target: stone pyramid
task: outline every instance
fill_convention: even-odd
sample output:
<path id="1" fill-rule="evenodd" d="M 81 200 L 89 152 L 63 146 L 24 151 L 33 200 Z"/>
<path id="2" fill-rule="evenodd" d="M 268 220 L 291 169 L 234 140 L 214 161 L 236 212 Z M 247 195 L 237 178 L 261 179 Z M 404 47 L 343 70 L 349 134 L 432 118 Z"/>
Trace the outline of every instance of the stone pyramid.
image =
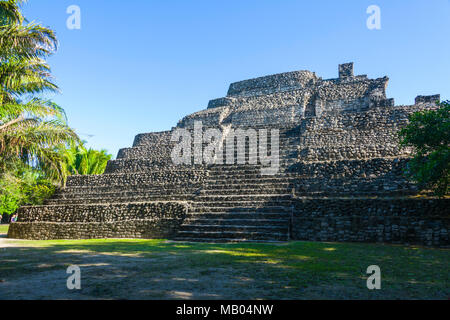
<path id="1" fill-rule="evenodd" d="M 412 242 L 434 245 L 448 245 L 449 203 L 445 200 L 412 198 L 418 192 L 414 185 L 405 180 L 402 171 L 411 155 L 411 149 L 399 149 L 397 131 L 408 122 L 408 116 L 415 111 L 434 108 L 440 96 L 417 96 L 414 105 L 396 107 L 393 100 L 386 97 L 387 77 L 371 79 L 364 75 L 353 76 L 353 63 L 339 65 L 339 78 L 325 80 L 308 71 L 294 71 L 237 82 L 230 85 L 227 96 L 210 101 L 206 109 L 186 116 L 172 130 L 137 135 L 131 148 L 120 149 L 116 160 L 109 161 L 105 174 L 97 176 L 71 176 L 65 188 L 59 191 L 43 206 L 21 207 L 17 222 L 10 226 L 8 237 L 28 239 L 139 238 L 158 238 L 188 241 L 285 241 L 290 240 Z M 220 148 L 215 151 L 214 163 L 204 163 L 194 147 L 206 147 L 202 135 L 209 129 L 221 130 L 222 140 L 216 141 Z M 182 164 L 174 164 L 174 149 L 180 141 L 172 137 L 178 129 L 193 135 L 194 145 Z M 258 134 L 258 143 L 266 142 L 267 155 L 276 153 L 279 162 L 273 174 L 262 174 L 269 164 L 262 162 L 262 149 L 251 147 L 251 131 Z M 249 134 L 248 139 L 244 137 L 244 153 L 239 153 L 238 139 L 230 138 L 231 144 L 224 143 L 238 129 Z M 235 163 L 219 162 L 226 155 L 234 155 Z M 200 141 L 194 137 L 200 131 Z M 274 140 L 279 148 L 274 151 Z M 268 136 L 261 136 L 265 129 Z"/>

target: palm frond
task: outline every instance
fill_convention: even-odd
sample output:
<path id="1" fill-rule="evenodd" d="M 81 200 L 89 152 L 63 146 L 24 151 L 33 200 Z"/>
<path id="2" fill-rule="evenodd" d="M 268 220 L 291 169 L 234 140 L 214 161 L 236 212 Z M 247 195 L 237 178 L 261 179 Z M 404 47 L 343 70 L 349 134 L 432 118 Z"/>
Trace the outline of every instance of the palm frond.
<path id="1" fill-rule="evenodd" d="M 54 31 L 39 24 L 33 22 L 26 25 L 18 24 L 11 24 L 0 26 L 0 59 L 3 60 L 11 56 L 19 56 L 29 58 L 47 57 L 57 50 L 58 42 Z"/>
<path id="2" fill-rule="evenodd" d="M 0 23 L 1 25 L 5 24 L 18 23 L 22 23 L 26 20 L 25 19 L 20 10 L 20 6 L 21 4 L 26 2 L 26 0 L 7 0 L 5 1 L 0 1 Z"/>
<path id="3" fill-rule="evenodd" d="M 8 93 L 14 96 L 18 97 L 24 94 L 39 93 L 46 91 L 50 91 L 54 92 L 58 90 L 58 86 L 51 81 L 51 77 L 50 68 L 44 60 L 39 58 L 14 58 L 0 64 L 0 86 L 3 92 Z"/>

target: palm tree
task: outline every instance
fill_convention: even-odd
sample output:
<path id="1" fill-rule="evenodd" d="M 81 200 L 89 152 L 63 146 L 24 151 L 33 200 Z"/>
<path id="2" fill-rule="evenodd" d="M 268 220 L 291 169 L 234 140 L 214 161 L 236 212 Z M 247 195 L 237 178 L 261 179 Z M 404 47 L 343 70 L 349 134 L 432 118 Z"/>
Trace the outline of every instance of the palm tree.
<path id="1" fill-rule="evenodd" d="M 9 165 L 18 159 L 45 172 L 49 178 L 61 181 L 65 181 L 66 175 L 63 165 L 63 159 L 60 154 L 54 148 L 70 142 L 75 143 L 79 139 L 74 131 L 67 126 L 63 110 L 51 102 L 38 99 L 34 99 L 29 102 L 22 104 L 17 103 L 7 104 L 3 104 L 0 109 L 0 171 L 6 171 Z"/>
<path id="2" fill-rule="evenodd" d="M 85 146 L 85 142 L 84 141 L 79 144 L 73 144 L 66 148 L 61 148 L 60 151 L 64 158 L 65 167 L 67 174 L 72 175 L 91 175 L 100 174 L 104 173 L 107 163 L 112 157 L 112 155 L 107 153 L 107 151 L 103 149 L 101 150 L 95 150 L 91 148 L 87 149 Z"/>
<path id="3" fill-rule="evenodd" d="M 65 181 L 66 173 L 61 155 L 57 148 L 68 143 L 75 143 L 80 140 L 75 133 L 67 124 L 63 109 L 59 107 L 50 101 L 32 96 L 47 91 L 57 91 L 58 87 L 51 81 L 50 68 L 44 59 L 54 53 L 57 47 L 57 38 L 52 30 L 35 23 L 28 23 L 21 13 L 20 5 L 26 1 L 20 0 L 0 1 L 0 170 L 6 171 L 9 164 L 19 159 L 25 163 L 40 169 L 47 174 L 49 178 Z"/>
<path id="4" fill-rule="evenodd" d="M 0 103 L 10 103 L 22 95 L 40 93 L 44 91 L 57 91 L 58 87 L 51 80 L 50 68 L 44 59 L 53 54 L 57 48 L 57 40 L 54 31 L 35 23 L 24 24 L 26 20 L 21 14 L 19 5 L 25 1 L 13 0 L 0 1 Z"/>
<path id="5" fill-rule="evenodd" d="M 24 18 L 22 14 L 21 13 L 19 6 L 20 5 L 27 1 L 19 1 L 7 0 L 5 1 L 1 1 L 0 4 L 0 22 L 1 24 L 5 24 L 19 22 L 23 22 Z"/>

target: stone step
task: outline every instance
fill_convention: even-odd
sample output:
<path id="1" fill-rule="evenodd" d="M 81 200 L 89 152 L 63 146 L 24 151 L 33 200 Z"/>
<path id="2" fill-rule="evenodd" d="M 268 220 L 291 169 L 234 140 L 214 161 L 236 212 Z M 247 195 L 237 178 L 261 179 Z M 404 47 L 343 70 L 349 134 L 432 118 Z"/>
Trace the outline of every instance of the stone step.
<path id="1" fill-rule="evenodd" d="M 246 184 L 252 185 L 257 184 L 267 184 L 290 183 L 296 180 L 292 177 L 274 176 L 244 176 L 246 175 L 239 176 L 237 175 L 234 177 L 224 175 L 222 176 L 210 176 L 206 181 L 209 185 L 216 184 L 220 185 L 221 184 L 237 184 L 241 185 Z"/>
<path id="2" fill-rule="evenodd" d="M 359 191 L 355 190 L 345 191 L 328 191 L 305 192 L 300 192 L 296 191 L 295 194 L 296 197 L 310 197 L 314 198 L 314 197 L 318 198 L 323 197 L 339 197 L 343 198 L 354 197 L 380 197 L 401 196 L 416 195 L 418 190 L 410 189 L 397 189 L 399 190 L 381 191 L 374 190 L 370 191 Z"/>
<path id="3" fill-rule="evenodd" d="M 280 145 L 278 149 L 278 155 L 281 156 L 288 156 L 294 153 L 297 154 L 298 150 L 297 146 L 289 147 Z M 254 156 L 258 156 L 260 154 L 260 150 L 258 146 L 256 150 L 249 150 L 248 146 L 247 146 L 244 153 L 247 157 L 250 155 Z M 234 150 L 233 155 L 237 156 L 238 155 L 242 153 L 238 151 L 238 146 L 235 146 L 233 152 Z M 264 155 L 271 154 L 272 150 L 270 144 L 266 149 L 266 154 Z M 227 154 L 227 150 L 225 147 L 223 150 L 224 159 L 226 159 L 225 155 Z M 229 152 L 233 151 L 230 148 Z M 276 148 L 274 150 L 276 153 Z"/>
<path id="4" fill-rule="evenodd" d="M 279 129 L 279 136 L 285 136 L 297 134 L 300 132 L 299 126 L 294 126 L 288 125 L 284 126 L 278 125 L 272 125 L 268 123 L 266 124 L 246 126 L 234 126 L 230 128 L 235 130 L 240 129 L 244 130 L 251 129 L 258 131 L 258 130 L 263 129 L 267 130 L 270 135 L 271 129 Z M 135 138 L 136 143 L 146 142 L 146 143 L 170 141 L 171 136 L 173 131 L 163 131 L 159 132 L 146 133 L 138 134 Z M 221 127 L 217 125 L 207 125 L 203 122 L 203 130 L 212 129 L 221 129 Z M 194 129 L 191 127 L 182 126 L 178 126 L 172 129 L 181 128 L 187 130 L 190 134 L 194 134 Z M 155 134 L 159 134 L 162 136 L 155 136 Z"/>
<path id="5" fill-rule="evenodd" d="M 150 201 L 154 200 L 157 201 L 165 201 L 185 199 L 189 199 L 193 197 L 193 194 L 187 194 L 183 193 L 175 194 L 161 194 L 137 193 L 132 192 L 128 193 L 111 193 L 89 194 L 70 194 L 57 196 L 47 200 L 46 204 L 53 204 L 76 203 L 83 203 L 83 201 L 87 201 L 90 203 L 96 203 L 97 200 L 99 204 L 100 203 L 108 202 L 114 201 L 119 202 Z"/>
<path id="6" fill-rule="evenodd" d="M 291 207 L 291 201 L 287 200 L 251 200 L 209 200 L 199 201 L 194 198 L 195 201 L 192 202 L 192 210 L 196 212 L 200 209 L 201 211 L 204 208 L 222 208 L 226 209 L 253 208 L 261 208 L 284 207 Z"/>
<path id="7" fill-rule="evenodd" d="M 287 201 L 283 202 L 279 201 L 217 201 L 201 202 L 197 202 L 193 201 L 191 211 L 194 212 L 204 212 L 209 210 L 214 211 L 219 211 L 240 210 L 259 210 L 265 208 L 269 210 L 273 208 L 285 208 L 290 207 L 291 202 Z M 190 200 L 189 198 L 185 200 Z"/>
<path id="8" fill-rule="evenodd" d="M 226 172 L 233 171 L 237 171 L 241 172 L 244 171 L 255 172 L 259 172 L 261 168 L 263 168 L 267 166 L 259 163 L 255 164 L 248 164 L 247 162 L 242 164 L 234 163 L 228 163 L 224 162 L 223 164 L 216 163 L 212 164 L 209 165 L 207 169 L 212 172 L 217 171 Z"/>
<path id="9" fill-rule="evenodd" d="M 223 195 L 217 194 L 219 195 L 200 195 L 195 198 L 196 203 L 201 203 L 205 202 L 210 203 L 210 202 L 219 203 L 221 202 L 228 203 L 228 202 L 233 203 L 238 201 L 241 202 L 252 202 L 259 203 L 270 202 L 283 203 L 291 201 L 292 197 L 292 194 L 268 194 L 236 195 Z"/>
<path id="10" fill-rule="evenodd" d="M 213 239 L 217 240 L 224 239 L 233 239 L 256 240 L 262 240 L 283 241 L 287 241 L 289 238 L 288 232 L 284 233 L 272 233 L 253 231 L 179 231 L 176 236 L 174 240 L 200 239 L 204 239 L 206 242 L 209 239 Z"/>
<path id="11" fill-rule="evenodd" d="M 264 182 L 271 182 L 275 181 L 279 182 L 285 181 L 289 181 L 289 179 L 294 179 L 293 176 L 285 176 L 281 170 L 277 170 L 279 171 L 272 175 L 263 175 L 261 171 L 257 173 L 250 174 L 235 172 L 227 174 L 228 173 L 219 173 L 221 172 L 210 173 L 209 177 L 204 181 L 213 182 L 221 182 L 236 181 L 236 183 L 240 184 L 247 181 L 251 183 L 255 181 Z"/>
<path id="12" fill-rule="evenodd" d="M 82 194 L 63 195 L 47 200 L 46 204 L 50 205 L 57 204 L 66 204 L 99 203 L 118 202 L 122 203 L 127 202 L 154 201 L 186 200 L 195 199 L 196 205 L 203 206 L 213 202 L 218 206 L 235 207 L 239 207 L 243 204 L 259 206 L 273 204 L 289 204 L 292 196 L 291 194 L 249 194 L 245 195 L 241 194 L 230 195 L 226 194 L 201 194 L 197 196 L 191 193 L 175 194 L 171 195 L 127 192 L 121 193 Z"/>
<path id="13" fill-rule="evenodd" d="M 263 240 L 259 239 L 257 240 L 249 239 L 227 238 L 198 238 L 186 237 L 178 236 L 172 241 L 184 243 L 185 242 L 193 242 L 214 243 L 247 243 L 245 242 L 252 243 L 256 242 L 261 243 L 278 243 L 286 241 L 287 240 Z"/>
<path id="14" fill-rule="evenodd" d="M 69 176 L 66 185 L 68 187 L 75 187 L 96 185 L 101 186 L 146 185 L 183 184 L 188 185 L 203 182 L 208 173 L 204 170 L 197 170 L 193 168 L 180 170 L 172 168 L 167 168 L 163 170 L 154 170 L 151 172 L 133 172 L 115 173 L 99 175 L 81 175 Z"/>
<path id="15" fill-rule="evenodd" d="M 246 172 L 237 170 L 235 171 L 224 171 L 226 170 L 220 171 L 220 170 L 209 172 L 207 179 L 212 180 L 221 180 L 240 179 L 238 180 L 247 179 L 258 179 L 269 180 L 275 178 L 282 178 L 287 179 L 291 177 L 295 177 L 295 174 L 290 173 L 285 176 L 280 169 L 275 175 L 263 175 L 262 169 L 251 172 Z M 271 167 L 267 167 L 263 169 L 268 169 Z"/>
<path id="16" fill-rule="evenodd" d="M 154 153 L 154 148 L 148 148 L 134 147 L 132 148 L 125 148 L 120 150 L 118 155 L 117 160 L 122 160 L 145 159 L 150 160 L 156 163 L 172 162 L 171 154 L 167 152 L 166 154 L 156 155 Z M 288 158 L 297 157 L 298 153 L 297 148 L 287 148 L 280 145 L 278 154 L 280 158 Z M 256 150 L 256 152 L 251 152 L 247 147 L 243 154 L 247 158 L 253 156 L 259 159 L 259 149 Z M 234 159 L 238 159 L 241 154 L 235 146 L 233 152 Z M 223 158 L 226 159 L 227 151 L 226 146 L 223 150 Z M 266 156 L 272 150 L 271 146 L 267 146 Z M 194 161 L 194 155 L 191 158 L 192 164 Z M 192 154 L 194 153 L 192 150 Z"/>
<path id="17" fill-rule="evenodd" d="M 320 182 L 320 180 L 311 180 L 305 179 L 298 182 L 295 188 L 295 194 L 309 194 L 317 192 L 320 193 L 341 193 L 345 192 L 352 193 L 381 193 L 403 191 L 412 190 L 412 185 L 407 183 L 397 183 L 393 184 L 392 180 L 384 179 L 373 180 L 371 179 L 324 179 Z"/>
<path id="18" fill-rule="evenodd" d="M 108 197 L 119 196 L 139 195 L 142 196 L 150 194 L 151 195 L 174 195 L 191 194 L 200 190 L 200 186 L 194 186 L 191 188 L 177 186 L 172 188 L 160 187 L 128 187 L 130 188 L 122 187 L 111 187 L 94 186 L 90 187 L 72 187 L 60 190 L 54 194 L 53 198 L 58 199 L 64 199 L 90 197 L 96 196 L 101 197 L 104 195 Z"/>
<path id="19" fill-rule="evenodd" d="M 242 184 L 246 182 L 251 183 L 257 182 L 261 183 L 280 182 L 294 182 L 300 186 L 316 185 L 321 186 L 326 182 L 327 184 L 342 185 L 356 183 L 380 183 L 385 182 L 391 184 L 394 182 L 400 185 L 406 185 L 408 183 L 404 176 L 391 173 L 369 176 L 360 176 L 361 173 L 357 172 L 344 177 L 336 175 L 332 176 L 314 175 L 314 173 L 298 174 L 293 173 L 289 174 L 279 171 L 279 173 L 275 175 L 263 176 L 258 173 L 252 174 L 240 174 L 236 172 L 228 174 L 218 172 L 214 173 L 210 173 L 208 177 L 205 181 L 212 183 L 220 182 L 225 183 L 231 181 L 235 181 L 236 184 Z"/>
<path id="20" fill-rule="evenodd" d="M 90 198 L 68 199 L 51 199 L 46 201 L 44 205 L 60 205 L 91 204 L 107 204 L 113 201 L 120 203 L 156 201 L 191 201 L 196 199 L 190 195 L 188 196 L 157 196 L 135 197 L 113 198 Z M 269 208 L 282 207 L 291 205 L 289 201 L 278 201 L 280 200 L 266 201 L 262 200 L 256 201 L 243 201 L 237 200 L 235 201 L 210 201 L 196 202 L 192 210 L 195 212 L 204 212 L 210 210 L 222 210 L 220 211 L 231 209 L 253 209 Z"/>
<path id="21" fill-rule="evenodd" d="M 259 166 L 252 168 L 241 168 L 242 164 L 231 164 L 226 166 L 220 167 L 216 167 L 216 165 L 212 166 L 208 168 L 208 174 L 213 176 L 218 175 L 237 175 L 235 174 L 242 175 L 247 175 L 251 176 L 254 175 L 261 176 L 261 171 L 262 169 L 266 169 L 271 166 L 269 165 Z M 289 173 L 288 171 L 287 176 L 294 175 L 296 174 L 294 173 Z"/>
<path id="22" fill-rule="evenodd" d="M 225 164 L 230 167 L 233 166 L 238 167 L 244 164 L 248 164 L 259 167 L 266 165 L 261 161 L 261 158 L 257 155 L 252 155 L 251 159 L 248 154 L 245 157 L 236 155 L 229 161 L 225 156 L 222 158 L 222 162 L 218 162 L 220 160 L 213 160 L 217 162 L 209 163 L 209 165 L 220 165 Z M 285 155 L 280 153 L 276 159 L 274 156 L 273 160 L 278 159 L 280 163 L 284 163 L 292 161 L 295 161 L 300 157 L 296 154 L 290 153 Z M 272 160 L 270 157 L 267 161 Z M 250 161 L 252 158 L 253 162 Z"/>
<path id="23" fill-rule="evenodd" d="M 199 204 L 192 201 L 191 206 L 189 212 L 192 214 L 216 214 L 214 213 L 223 214 L 236 214 L 256 212 L 261 213 L 276 213 L 277 215 L 284 214 L 288 214 L 292 212 L 292 207 L 290 206 L 280 205 L 266 204 L 259 206 L 254 204 L 250 206 L 238 206 L 234 207 L 227 205 L 221 205 L 215 204 L 211 205 Z"/>
<path id="24" fill-rule="evenodd" d="M 157 171 L 170 171 L 185 170 L 189 171 L 205 169 L 208 166 L 203 164 L 199 165 L 175 165 L 171 162 L 164 161 L 160 162 L 147 159 L 117 159 L 115 160 L 110 160 L 105 170 L 105 174 L 124 173 L 150 173 Z"/>
<path id="25" fill-rule="evenodd" d="M 278 149 L 280 153 L 291 150 L 297 150 L 300 145 L 301 138 L 297 137 L 299 138 L 279 139 Z M 123 152 L 148 153 L 155 153 L 155 146 L 151 145 L 146 146 L 138 146 L 121 148 L 120 151 Z M 248 139 L 245 144 L 245 149 L 247 154 L 250 150 L 258 153 L 260 150 L 260 146 L 256 143 L 256 149 L 251 150 Z M 168 152 L 170 157 L 171 150 L 177 143 L 172 143 L 169 145 L 165 145 L 168 147 L 159 154 L 164 155 Z M 266 150 L 270 151 L 272 147 L 270 139 L 266 144 Z M 235 140 L 233 145 L 230 147 L 236 151 L 239 147 L 236 140 Z M 226 151 L 228 146 L 225 142 L 222 146 L 222 150 Z M 202 149 L 210 145 L 209 143 L 202 143 Z M 191 155 L 194 155 L 195 149 L 191 147 Z"/>
<path id="26" fill-rule="evenodd" d="M 182 224 L 180 228 L 179 232 L 215 232 L 241 232 L 243 233 L 248 232 L 250 233 L 255 232 L 272 234 L 277 233 L 284 234 L 289 231 L 288 223 L 283 226 L 272 226 L 250 225 L 227 225 L 221 224 L 217 225 L 191 224 Z"/>
<path id="27" fill-rule="evenodd" d="M 163 131 L 165 132 L 156 133 L 157 135 L 154 133 L 150 133 L 138 134 L 135 138 L 133 145 L 135 147 L 146 147 L 154 145 L 172 145 L 171 138 L 173 131 Z M 298 128 L 292 129 L 280 128 L 279 126 L 273 128 L 279 130 L 279 135 L 280 141 L 289 140 L 300 140 L 300 131 Z M 241 127 L 238 128 L 244 130 L 249 129 L 259 130 L 260 129 L 264 129 L 268 130 L 269 135 L 271 128 L 266 125 L 262 126 Z M 192 134 L 193 134 L 193 128 L 185 128 Z M 212 129 L 217 129 L 217 126 L 213 126 Z M 204 130 L 209 129 L 204 126 L 203 128 Z M 237 127 L 232 129 L 238 129 Z"/>
<path id="28" fill-rule="evenodd" d="M 260 183 L 248 183 L 245 181 L 239 181 L 239 183 L 231 183 L 231 182 L 227 184 L 223 183 L 213 183 L 207 182 L 201 189 L 202 191 L 217 190 L 233 190 L 237 191 L 240 190 L 256 190 L 263 189 L 267 188 L 280 189 L 286 190 L 292 188 L 296 184 L 289 182 L 280 182 L 282 181 L 274 182 L 270 182 L 268 183 L 263 181 Z"/>
<path id="29" fill-rule="evenodd" d="M 60 198 L 46 200 L 45 205 L 59 205 L 94 204 L 107 204 L 112 202 L 119 203 L 141 202 L 156 201 L 182 201 L 191 200 L 192 196 L 190 193 L 186 195 L 156 195 L 134 196 L 129 196 L 119 197 L 115 196 L 89 197 L 89 196 L 77 198 L 72 198 L 68 199 Z"/>
<path id="30" fill-rule="evenodd" d="M 238 221 L 242 220 L 261 221 L 265 221 L 269 220 L 276 224 L 279 221 L 285 221 L 290 219 L 291 214 L 289 213 L 293 210 L 288 211 L 284 211 L 279 209 L 269 210 L 264 210 L 260 209 L 256 210 L 253 208 L 249 209 L 248 211 L 240 210 L 232 210 L 228 212 L 222 211 L 208 211 L 200 213 L 198 211 L 197 213 L 189 211 L 186 216 L 185 221 L 193 221 L 197 220 L 202 221 Z"/>
<path id="31" fill-rule="evenodd" d="M 293 189 L 291 188 L 276 188 L 271 186 L 264 185 L 257 187 L 244 189 L 224 188 L 215 188 L 214 186 L 210 186 L 209 189 L 203 189 L 199 191 L 198 195 L 246 195 L 279 194 L 285 194 Z"/>
<path id="32" fill-rule="evenodd" d="M 104 174 L 133 173 L 151 173 L 157 171 L 164 171 L 189 170 L 198 170 L 205 169 L 211 165 L 202 164 L 198 165 L 193 164 L 185 165 L 176 165 L 170 162 L 164 161 L 160 162 L 156 162 L 151 160 L 141 159 L 119 159 L 115 160 L 111 160 L 108 164 Z M 280 165 L 285 166 L 291 163 L 294 163 L 298 160 L 293 158 L 286 160 L 280 159 Z M 241 166 L 241 164 L 234 163 L 227 166 Z"/>
<path id="33" fill-rule="evenodd" d="M 230 218 L 230 215 L 225 214 L 220 218 L 192 218 L 190 217 L 184 220 L 183 224 L 188 225 L 215 225 L 213 226 L 221 225 L 256 226 L 283 226 L 283 227 L 287 226 L 289 219 L 285 218 L 281 219 L 278 217 L 270 219 L 258 219 L 254 218 L 250 219 L 238 218 Z"/>
<path id="34" fill-rule="evenodd" d="M 277 185 L 265 185 L 263 184 L 244 189 L 245 185 L 237 188 L 229 188 L 225 185 L 211 185 L 204 188 L 206 189 L 198 188 L 157 189 L 131 190 L 117 190 L 105 192 L 103 187 L 91 189 L 84 191 L 66 190 L 57 192 L 50 200 L 56 200 L 61 201 L 65 200 L 86 199 L 99 199 L 103 198 L 108 199 L 118 199 L 139 197 L 146 198 L 151 198 L 151 197 L 172 199 L 173 198 L 184 198 L 195 195 L 204 196 L 227 196 L 225 195 L 234 196 L 277 195 L 286 194 L 292 191 L 293 186 L 279 187 L 274 187 Z M 238 189 L 242 187 L 243 189 Z"/>
<path id="35" fill-rule="evenodd" d="M 300 151 L 301 159 L 308 161 L 316 161 L 320 160 L 325 161 L 333 160 L 338 161 L 343 161 L 351 159 L 363 159 L 379 157 L 391 157 L 410 154 L 409 150 L 402 150 L 395 144 L 390 145 L 384 144 L 375 144 L 371 145 L 357 144 L 356 145 L 340 146 L 336 146 L 332 148 L 320 146 L 305 146 L 306 152 Z"/>

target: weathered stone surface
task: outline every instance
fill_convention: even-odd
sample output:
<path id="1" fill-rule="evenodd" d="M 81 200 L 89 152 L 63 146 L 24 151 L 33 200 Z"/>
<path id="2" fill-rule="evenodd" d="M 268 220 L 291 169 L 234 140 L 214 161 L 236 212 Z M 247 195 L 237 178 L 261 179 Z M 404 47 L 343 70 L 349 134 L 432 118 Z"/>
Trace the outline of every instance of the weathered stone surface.
<path id="1" fill-rule="evenodd" d="M 174 237 L 181 223 L 174 223 L 173 219 L 157 218 L 159 219 L 141 220 L 134 220 L 111 222 L 74 222 L 70 223 L 64 222 L 19 222 L 11 224 L 8 235 L 11 238 L 34 240 L 71 239 L 87 239 L 110 238 L 134 238 L 157 239 L 165 239 Z"/>
<path id="2" fill-rule="evenodd" d="M 309 71 L 293 71 L 295 72 L 290 72 L 273 75 L 237 82 L 231 84 L 227 95 L 228 97 L 247 96 L 266 95 L 270 93 L 290 90 L 302 88 L 313 85 L 318 79 L 314 73 Z"/>
<path id="3" fill-rule="evenodd" d="M 436 108 L 435 101 L 441 99 L 439 95 L 417 97 L 414 106 L 394 106 L 394 100 L 386 97 L 387 76 L 371 80 L 365 75 L 353 75 L 353 63 L 339 65 L 339 78 L 325 80 L 308 71 L 296 71 L 237 82 L 230 85 L 227 96 L 209 101 L 208 108 L 184 117 L 172 130 L 137 135 L 131 148 L 121 149 L 116 160 L 109 161 L 104 176 L 70 176 L 65 190 L 61 190 L 43 206 L 22 208 L 19 212 L 19 222 L 10 226 L 9 237 L 36 239 L 132 237 L 143 238 L 165 237 L 170 239 L 198 241 L 275 241 L 294 239 L 326 241 L 349 241 L 411 243 L 449 247 L 449 200 L 419 200 L 411 197 L 417 193 L 417 187 L 405 179 L 403 172 L 413 150 L 399 148 L 397 132 L 408 123 L 408 116 L 416 111 Z M 204 128 L 216 128 L 224 133 L 223 142 L 231 137 L 234 129 L 276 129 L 279 133 L 280 170 L 273 176 L 261 176 L 262 164 L 235 164 L 215 164 L 175 165 L 170 156 L 176 142 L 171 141 L 172 134 L 178 127 L 193 132 L 195 121 L 201 121 Z M 247 141 L 244 160 L 260 155 L 260 150 L 251 150 Z M 224 159 L 230 147 L 234 147 L 232 154 L 237 155 L 236 139 L 233 144 L 222 148 Z M 269 133 L 268 138 L 268 150 L 272 144 Z"/>
<path id="4" fill-rule="evenodd" d="M 69 206 L 65 205 L 57 206 L 44 206 L 22 207 L 19 211 L 19 217 L 18 222 L 37 222 L 42 221 L 65 222 L 109 222 L 133 220 L 143 220 L 163 218 L 166 219 L 182 220 L 187 212 L 188 204 L 183 202 L 145 202 L 141 203 L 136 202 L 132 203 L 119 203 L 83 205 L 75 205 Z"/>
<path id="5" fill-rule="evenodd" d="M 330 241 L 375 242 L 421 244 L 432 246 L 444 246 L 449 244 L 449 235 L 450 217 L 447 212 L 450 205 L 450 199 L 441 200 L 435 199 L 328 199 L 305 199 L 294 199 L 294 209 L 292 219 L 292 235 L 294 239 L 303 240 Z"/>
<path id="6" fill-rule="evenodd" d="M 56 239 L 81 239 L 104 238 L 169 238 L 174 237 L 184 220 L 188 211 L 188 204 L 184 202 L 148 202 L 146 203 L 121 203 L 82 205 L 43 206 L 25 207 L 20 208 L 18 222 L 11 224 L 9 229 L 8 237 L 15 238 L 41 240 Z"/>

